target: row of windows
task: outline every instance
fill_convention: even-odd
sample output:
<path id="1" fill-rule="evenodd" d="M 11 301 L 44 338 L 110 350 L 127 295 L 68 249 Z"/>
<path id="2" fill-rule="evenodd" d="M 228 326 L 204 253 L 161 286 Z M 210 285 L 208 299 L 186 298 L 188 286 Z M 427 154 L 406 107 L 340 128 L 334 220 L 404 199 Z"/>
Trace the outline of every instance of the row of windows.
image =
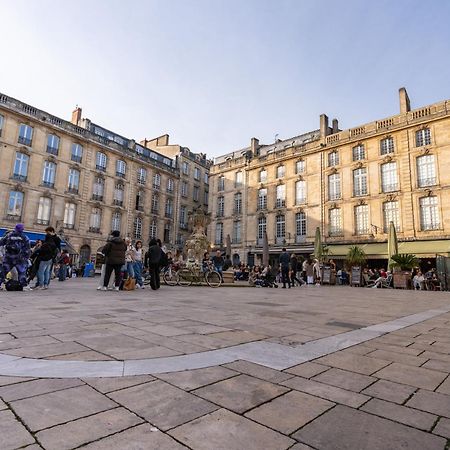
<path id="1" fill-rule="evenodd" d="M 419 209 L 421 230 L 426 231 L 440 229 L 440 221 L 437 197 L 433 196 L 423 197 L 419 199 Z M 354 235 L 366 235 L 371 233 L 372 229 L 369 218 L 369 205 L 358 205 L 354 207 Z M 401 226 L 400 222 L 399 201 L 383 202 L 383 216 L 384 232 L 387 233 L 390 224 L 392 221 L 398 231 Z M 343 235 L 343 225 L 341 208 L 333 208 L 328 211 L 328 231 L 330 236 L 339 236 Z M 306 235 L 307 225 L 307 221 L 305 212 L 299 212 L 295 214 L 295 239 L 296 243 L 303 242 Z M 284 214 L 278 214 L 275 219 L 275 239 L 277 244 L 285 243 L 286 233 L 286 219 Z M 258 245 L 262 245 L 265 233 L 267 232 L 267 220 L 265 216 L 258 217 L 257 232 L 257 241 Z M 233 221 L 233 243 L 241 243 L 241 220 Z M 223 223 L 219 222 L 216 225 L 215 244 L 223 244 Z"/>
<path id="2" fill-rule="evenodd" d="M 9 197 L 7 211 L 7 215 L 19 218 L 22 214 L 24 198 L 24 194 L 19 191 L 11 191 Z M 52 204 L 52 199 L 48 197 L 41 197 L 39 200 L 37 215 L 37 224 L 46 225 L 50 223 Z M 64 212 L 64 227 L 70 229 L 74 229 L 77 209 L 77 205 L 72 202 L 66 202 Z M 89 221 L 89 231 L 94 232 L 100 232 L 102 220 L 102 212 L 101 208 L 95 207 L 91 209 Z M 111 230 L 120 230 L 122 222 L 122 213 L 115 211 L 112 217 Z M 136 217 L 134 223 L 134 239 L 142 239 L 142 217 Z M 151 237 L 156 237 L 157 231 L 156 219 L 153 219 L 150 227 Z M 173 202 L 169 201 L 166 204 L 166 216 L 173 214 Z M 170 224 L 167 223 L 166 228 L 170 228 Z"/>
<path id="3" fill-rule="evenodd" d="M 416 146 L 431 145 L 431 132 L 429 128 L 427 128 L 416 131 Z M 392 137 L 388 137 L 380 141 L 380 155 L 386 155 L 394 152 L 394 140 Z M 353 161 L 361 161 L 366 159 L 366 152 L 364 144 L 359 144 L 352 148 L 352 157 Z M 334 150 L 328 154 L 328 167 L 333 167 L 340 164 L 339 150 Z M 305 160 L 299 160 L 295 162 L 295 173 L 298 174 L 305 173 L 306 169 Z M 239 171 L 235 173 L 234 187 L 238 188 L 242 187 L 243 177 L 243 172 Z M 285 165 L 282 164 L 276 167 L 275 178 L 283 178 L 285 175 Z M 267 181 L 268 174 L 267 169 L 260 169 L 258 181 L 263 183 Z M 218 190 L 221 191 L 225 189 L 225 176 L 220 176 L 218 182 Z"/>
<path id="4" fill-rule="evenodd" d="M 424 155 L 417 158 L 417 181 L 418 187 L 426 187 L 436 184 L 435 160 L 433 155 Z M 380 165 L 381 179 L 381 190 L 385 193 L 393 192 L 399 190 L 397 162 L 389 162 Z M 367 170 L 365 167 L 353 170 L 353 196 L 363 196 L 368 195 Z M 341 177 L 340 173 L 335 173 L 328 176 L 328 200 L 333 201 L 341 198 Z M 307 197 L 306 181 L 302 180 L 295 181 L 295 205 L 300 205 L 306 203 Z M 276 195 L 275 208 L 281 208 L 286 206 L 286 185 L 280 184 L 276 186 Z M 260 210 L 267 209 L 267 188 L 261 188 L 258 190 L 257 209 Z M 234 214 L 242 214 L 242 194 L 237 192 L 234 196 Z M 225 214 L 224 205 L 224 196 L 219 196 L 217 202 L 217 216 L 222 218 Z"/>
<path id="5" fill-rule="evenodd" d="M 187 161 L 183 161 L 181 166 L 181 170 L 184 175 L 189 175 L 190 173 L 190 165 Z M 194 178 L 196 181 L 200 181 L 201 177 L 201 169 L 195 165 L 194 170 Z M 207 184 L 209 183 L 209 175 L 206 171 L 204 174 L 204 183 Z"/>
<path id="6" fill-rule="evenodd" d="M 182 180 L 180 184 L 180 193 L 182 197 L 187 198 L 189 194 L 189 187 L 188 182 Z M 200 187 L 198 186 L 193 186 L 193 195 L 192 197 L 195 202 L 199 202 L 200 200 Z M 206 189 L 204 192 L 203 204 L 208 205 L 208 197 L 209 193 Z"/>

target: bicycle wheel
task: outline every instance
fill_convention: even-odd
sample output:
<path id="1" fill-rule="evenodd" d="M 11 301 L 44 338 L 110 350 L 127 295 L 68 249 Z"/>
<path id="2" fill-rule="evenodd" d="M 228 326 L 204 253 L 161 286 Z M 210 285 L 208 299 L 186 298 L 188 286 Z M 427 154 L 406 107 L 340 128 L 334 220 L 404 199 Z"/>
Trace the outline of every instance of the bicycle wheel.
<path id="1" fill-rule="evenodd" d="M 164 273 L 163 279 L 165 283 L 166 284 L 170 286 L 174 286 L 178 284 L 179 280 L 178 273 L 175 271 L 169 270 Z"/>
<path id="2" fill-rule="evenodd" d="M 210 287 L 215 288 L 219 287 L 222 283 L 222 279 L 220 275 L 217 271 L 211 271 L 205 274 L 205 278 L 207 283 Z"/>
<path id="3" fill-rule="evenodd" d="M 178 270 L 178 284 L 181 286 L 189 286 L 192 284 L 193 280 L 193 274 L 190 269 L 186 268 L 185 268 Z"/>

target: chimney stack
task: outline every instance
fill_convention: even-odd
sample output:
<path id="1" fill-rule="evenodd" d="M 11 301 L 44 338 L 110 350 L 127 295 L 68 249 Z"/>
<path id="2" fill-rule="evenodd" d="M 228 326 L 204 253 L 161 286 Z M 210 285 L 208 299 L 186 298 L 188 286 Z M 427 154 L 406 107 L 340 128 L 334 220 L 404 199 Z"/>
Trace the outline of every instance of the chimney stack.
<path id="1" fill-rule="evenodd" d="M 251 151 L 254 156 L 258 155 L 259 153 L 259 147 L 260 149 L 259 141 L 258 139 L 253 137 L 252 139 L 251 137 Z"/>
<path id="2" fill-rule="evenodd" d="M 338 119 L 333 119 L 332 122 L 332 133 L 334 134 L 338 132 L 339 130 L 338 123 Z"/>
<path id="3" fill-rule="evenodd" d="M 75 110 L 72 112 L 72 116 L 71 123 L 78 126 L 80 125 L 82 114 L 82 108 L 76 106 Z"/>
<path id="4" fill-rule="evenodd" d="M 320 134 L 321 138 L 325 138 L 329 133 L 328 120 L 328 116 L 324 114 L 321 114 L 320 117 Z"/>
<path id="5" fill-rule="evenodd" d="M 406 88 L 403 87 L 399 89 L 400 113 L 403 114 L 409 112 L 411 109 L 410 105 L 410 101 Z"/>

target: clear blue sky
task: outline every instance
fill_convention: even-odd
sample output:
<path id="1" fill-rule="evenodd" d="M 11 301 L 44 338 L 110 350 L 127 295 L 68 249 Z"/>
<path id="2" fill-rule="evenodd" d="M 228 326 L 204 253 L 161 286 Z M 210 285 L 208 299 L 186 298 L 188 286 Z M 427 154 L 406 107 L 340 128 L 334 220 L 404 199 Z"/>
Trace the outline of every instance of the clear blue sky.
<path id="1" fill-rule="evenodd" d="M 276 133 L 283 139 L 318 128 L 321 112 L 338 118 L 342 129 L 398 113 L 398 87 L 406 86 L 414 108 L 450 97 L 450 1 L 428 0 L 327 1 L 305 0 L 90 0 L 64 1 L 0 0 L 1 41 L 0 62 L 0 91 L 67 119 L 76 104 L 82 106 L 85 117 L 125 136 L 139 140 L 169 132 L 172 142 L 215 156 L 247 146 L 254 135 L 264 143 L 273 142 Z"/>

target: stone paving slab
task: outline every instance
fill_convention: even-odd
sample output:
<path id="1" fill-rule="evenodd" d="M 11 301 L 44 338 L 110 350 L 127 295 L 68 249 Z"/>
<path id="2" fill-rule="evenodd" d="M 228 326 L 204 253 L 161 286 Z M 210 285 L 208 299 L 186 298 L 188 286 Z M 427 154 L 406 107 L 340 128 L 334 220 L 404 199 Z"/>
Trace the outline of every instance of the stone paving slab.
<path id="1" fill-rule="evenodd" d="M 398 450 L 404 448 L 410 450 L 444 450 L 446 443 L 445 439 L 360 411 L 343 406 L 337 406 L 292 436 L 303 442 L 321 450 L 353 450 L 357 449 L 378 450 Z"/>
<path id="2" fill-rule="evenodd" d="M 187 447 L 178 443 L 172 438 L 156 429 L 148 424 L 143 424 L 106 438 L 92 443 L 82 447 L 85 450 L 123 450 L 127 449 L 134 450 L 145 450 L 149 449 L 166 450 L 187 450 Z"/>
<path id="3" fill-rule="evenodd" d="M 0 445 L 2 450 L 13 450 L 35 442 L 34 438 L 16 418 L 12 412 L 7 410 L 8 411 L 0 411 Z"/>
<path id="4" fill-rule="evenodd" d="M 272 430 L 247 419 L 239 415 L 223 409 L 221 409 L 213 413 L 183 425 L 169 432 L 169 434 L 184 443 L 190 448 L 197 450 L 240 450 L 244 449 L 249 450 L 259 450 L 263 449 L 280 450 L 284 450 L 290 448 L 295 442 L 295 441 Z"/>
<path id="5" fill-rule="evenodd" d="M 334 403 L 300 392 L 292 391 L 260 406 L 245 414 L 245 416 L 282 433 L 289 435 L 334 406 Z"/>
<path id="6" fill-rule="evenodd" d="M 123 408 L 116 408 L 87 417 L 75 420 L 37 433 L 36 437 L 43 446 L 48 450 L 69 450 L 78 446 L 89 443 L 132 427 L 143 422 L 139 417 Z"/>
<path id="7" fill-rule="evenodd" d="M 108 394 L 114 401 L 126 407 L 162 430 L 166 430 L 174 427 L 218 409 L 217 406 L 205 400 L 195 396 L 161 381 L 153 381 L 148 383 L 124 389 Z"/>
<path id="8" fill-rule="evenodd" d="M 194 393 L 199 396 L 235 412 L 242 413 L 285 393 L 289 390 L 284 387 L 278 386 L 274 384 L 245 375 L 239 375 L 239 376 L 215 383 L 211 385 L 195 390 Z"/>
<path id="9" fill-rule="evenodd" d="M 12 402 L 11 406 L 15 413 L 19 415 L 30 430 L 36 431 L 106 410 L 117 407 L 116 403 L 98 393 L 91 388 L 86 386 L 81 386 L 25 399 Z"/>

